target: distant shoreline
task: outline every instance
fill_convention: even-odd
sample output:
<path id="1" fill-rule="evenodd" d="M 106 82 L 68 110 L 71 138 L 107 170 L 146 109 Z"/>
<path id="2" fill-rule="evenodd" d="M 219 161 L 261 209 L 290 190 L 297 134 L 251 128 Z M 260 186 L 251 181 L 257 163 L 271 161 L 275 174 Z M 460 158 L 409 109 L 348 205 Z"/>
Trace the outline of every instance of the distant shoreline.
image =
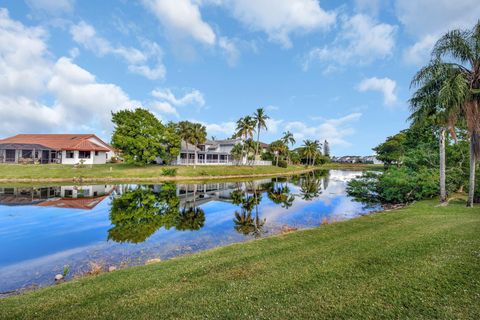
<path id="1" fill-rule="evenodd" d="M 123 164 L 101 165 L 90 168 L 75 169 L 71 166 L 49 165 L 46 170 L 42 170 L 43 165 L 0 165 L 0 172 L 7 171 L 9 176 L 0 179 L 0 184 L 13 183 L 61 183 L 65 182 L 82 183 L 105 182 L 190 182 L 256 178 L 280 176 L 288 176 L 305 173 L 317 170 L 329 170 L 333 169 L 344 170 L 358 170 L 379 169 L 383 166 L 362 164 L 343 164 L 331 163 L 326 165 L 312 167 L 296 166 L 291 166 L 288 168 L 281 168 L 269 166 L 265 167 L 233 166 L 197 166 L 195 169 L 191 166 L 164 167 L 160 166 L 137 167 L 129 166 L 127 167 Z M 161 170 L 174 168 L 180 171 L 176 176 L 171 176 L 161 175 Z M 110 167 L 115 168 L 115 171 L 109 171 Z M 81 170 L 82 175 L 78 175 L 78 170 Z M 62 175 L 64 173 L 64 177 L 57 175 Z M 8 170 L 14 168 L 15 170 Z"/>

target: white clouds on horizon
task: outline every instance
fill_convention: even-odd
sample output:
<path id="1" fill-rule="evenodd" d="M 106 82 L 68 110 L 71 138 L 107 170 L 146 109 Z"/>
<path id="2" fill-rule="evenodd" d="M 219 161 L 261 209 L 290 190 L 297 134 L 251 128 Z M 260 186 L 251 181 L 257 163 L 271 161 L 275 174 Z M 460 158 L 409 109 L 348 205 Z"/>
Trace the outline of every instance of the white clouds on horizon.
<path id="1" fill-rule="evenodd" d="M 375 91 L 380 91 L 383 95 L 384 104 L 387 106 L 391 106 L 395 105 L 397 101 L 396 90 L 396 82 L 388 77 L 382 78 L 373 77 L 371 78 L 367 78 L 362 80 L 357 87 L 358 92 Z"/>
<path id="2" fill-rule="evenodd" d="M 94 27 L 88 24 L 84 20 L 79 23 L 71 26 L 70 31 L 74 41 L 99 56 L 103 56 L 111 54 L 120 58 L 127 62 L 129 71 L 143 76 L 151 80 L 165 79 L 166 70 L 161 61 L 163 53 L 158 44 L 144 39 L 141 42 L 142 46 L 142 50 L 131 47 L 117 46 L 112 45 L 108 40 L 98 35 Z M 154 65 L 151 68 L 150 64 Z"/>
<path id="3" fill-rule="evenodd" d="M 0 116 L 2 123 L 0 130 L 0 135 L 8 135 L 23 132 L 54 132 L 59 129 L 65 132 L 95 130 L 92 128 L 103 128 L 105 133 L 112 128 L 110 120 L 110 112 L 122 108 L 127 108 L 141 103 L 131 100 L 121 88 L 113 84 L 99 83 L 93 74 L 75 64 L 69 58 L 63 57 L 53 61 L 46 45 L 47 32 L 43 29 L 38 27 L 28 27 L 10 18 L 7 9 L 0 9 Z M 47 97 L 54 101 L 51 106 L 41 102 Z"/>
<path id="4" fill-rule="evenodd" d="M 377 59 L 383 59 L 391 56 L 395 45 L 395 38 L 397 30 L 396 26 L 385 23 L 378 23 L 369 16 L 362 14 L 357 14 L 350 17 L 342 17 L 341 27 L 338 35 L 333 44 L 311 49 L 304 59 L 302 66 L 305 71 L 309 69 L 312 63 L 319 62 L 325 65 L 324 73 L 329 73 L 345 65 L 353 64 L 368 64 Z"/>

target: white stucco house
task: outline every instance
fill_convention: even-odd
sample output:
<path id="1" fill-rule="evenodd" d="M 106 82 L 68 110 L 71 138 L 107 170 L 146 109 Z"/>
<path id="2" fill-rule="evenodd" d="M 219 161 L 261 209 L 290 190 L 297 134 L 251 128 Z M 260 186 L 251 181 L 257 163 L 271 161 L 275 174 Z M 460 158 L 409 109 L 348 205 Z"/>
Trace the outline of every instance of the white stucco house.
<path id="1" fill-rule="evenodd" d="M 181 142 L 181 149 L 180 153 L 172 163 L 174 165 L 180 165 L 195 164 L 195 152 L 197 152 L 197 165 L 236 165 L 240 164 L 263 165 L 271 165 L 271 161 L 248 161 L 244 159 L 241 161 L 235 161 L 231 155 L 231 151 L 235 145 L 243 143 L 242 139 L 229 139 L 225 140 L 208 140 L 203 144 L 196 146 L 188 144 L 184 141 Z M 268 147 L 266 143 L 260 143 L 261 152 L 265 152 Z M 157 163 L 162 163 L 162 159 L 158 159 Z"/>
<path id="2" fill-rule="evenodd" d="M 18 134 L 18 135 L 0 140 L 0 163 L 35 163 L 46 164 L 51 163 L 75 165 L 80 163 L 87 164 L 104 164 L 115 156 L 115 151 L 111 146 L 93 134 Z"/>

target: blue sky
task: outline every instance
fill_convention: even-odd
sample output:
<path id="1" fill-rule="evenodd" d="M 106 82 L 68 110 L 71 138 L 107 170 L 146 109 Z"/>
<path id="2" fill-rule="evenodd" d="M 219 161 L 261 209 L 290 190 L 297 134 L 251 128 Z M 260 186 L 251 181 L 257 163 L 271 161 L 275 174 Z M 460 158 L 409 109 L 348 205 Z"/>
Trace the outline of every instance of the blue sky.
<path id="1" fill-rule="evenodd" d="M 262 140 L 269 142 L 279 137 L 286 130 L 292 130 L 300 146 L 302 139 L 330 140 L 333 155 L 359 154 L 366 155 L 373 153 L 370 149 L 389 136 L 407 127 L 409 88 L 411 77 L 420 66 L 428 61 L 429 53 L 439 35 L 449 29 L 471 27 L 480 16 L 480 7 L 476 0 L 429 0 L 407 1 L 354 0 L 345 2 L 306 0 L 145 0 L 140 1 L 8 0 L 0 2 L 0 137 L 21 133 L 60 132 L 95 133 L 108 140 L 112 130 L 110 111 L 139 106 L 150 109 L 163 121 L 193 120 L 206 124 L 209 135 L 219 139 L 232 135 L 235 120 L 263 106 L 271 118 L 268 133 L 262 133 Z"/>

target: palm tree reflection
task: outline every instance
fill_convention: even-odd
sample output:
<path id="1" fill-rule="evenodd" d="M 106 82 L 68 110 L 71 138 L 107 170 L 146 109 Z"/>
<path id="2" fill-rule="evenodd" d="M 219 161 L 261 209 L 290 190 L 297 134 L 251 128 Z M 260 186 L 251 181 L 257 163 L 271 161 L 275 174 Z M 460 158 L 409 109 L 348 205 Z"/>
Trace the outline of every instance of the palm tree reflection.
<path id="1" fill-rule="evenodd" d="M 259 217 L 258 206 L 261 201 L 262 197 L 257 190 L 257 187 L 255 183 L 249 183 L 249 188 L 251 193 L 246 192 L 240 188 L 232 192 L 231 193 L 232 204 L 240 206 L 240 210 L 235 211 L 233 220 L 235 230 L 240 233 L 247 236 L 252 236 L 256 238 L 260 237 L 266 233 L 264 227 L 267 219 L 262 219 Z M 253 216 L 253 210 L 255 210 L 255 216 Z"/>

